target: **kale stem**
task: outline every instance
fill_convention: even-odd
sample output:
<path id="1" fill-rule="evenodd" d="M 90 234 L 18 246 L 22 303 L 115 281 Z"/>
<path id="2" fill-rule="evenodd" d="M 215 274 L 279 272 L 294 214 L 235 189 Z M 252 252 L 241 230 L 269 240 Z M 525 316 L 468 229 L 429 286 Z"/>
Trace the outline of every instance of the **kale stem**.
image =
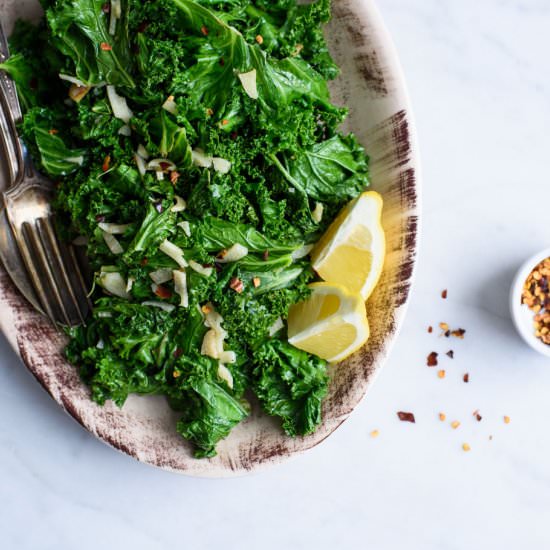
<path id="1" fill-rule="evenodd" d="M 298 191 L 307 198 L 307 194 L 305 190 L 291 175 L 282 164 L 279 160 L 276 155 L 272 153 L 267 156 L 273 161 L 273 162 L 283 175 L 288 182 Z"/>
<path id="2" fill-rule="evenodd" d="M 274 25 L 274 19 L 267 14 L 263 11 L 254 6 L 250 5 L 249 5 L 245 8 L 245 12 L 251 17 L 258 19 L 263 19 L 269 23 Z"/>

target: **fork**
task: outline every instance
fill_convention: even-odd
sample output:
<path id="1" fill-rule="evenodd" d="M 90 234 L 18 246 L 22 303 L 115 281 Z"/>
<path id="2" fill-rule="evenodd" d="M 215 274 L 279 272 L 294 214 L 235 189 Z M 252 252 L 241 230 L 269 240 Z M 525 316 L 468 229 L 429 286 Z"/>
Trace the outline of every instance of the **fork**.
<path id="1" fill-rule="evenodd" d="M 2 250 L 2 254 L 9 260 L 3 264 L 10 264 L 10 254 L 19 254 L 26 269 L 26 274 L 17 268 L 9 274 L 16 283 L 18 278 L 28 277 L 31 281 L 39 309 L 47 315 L 54 325 L 74 326 L 85 323 L 86 317 L 91 308 L 86 283 L 73 246 L 66 244 L 57 236 L 54 221 L 54 214 L 51 207 L 53 183 L 35 170 L 28 152 L 18 136 L 13 110 L 14 98 L 8 99 L 4 86 L 0 86 L 0 100 L 8 127 L 9 133 L 6 139 L 13 145 L 17 158 L 23 161 L 17 170 L 11 170 L 18 175 L 13 186 L 2 193 L 3 211 L 11 229 L 18 250 Z M 15 259 L 11 264 L 18 266 Z"/>

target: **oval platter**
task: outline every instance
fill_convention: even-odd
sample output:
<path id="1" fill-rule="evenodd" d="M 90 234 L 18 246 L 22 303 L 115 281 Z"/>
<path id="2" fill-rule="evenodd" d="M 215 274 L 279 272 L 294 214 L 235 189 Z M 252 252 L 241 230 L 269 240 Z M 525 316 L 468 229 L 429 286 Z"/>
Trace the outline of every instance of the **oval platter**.
<path id="1" fill-rule="evenodd" d="M 354 132 L 370 156 L 372 188 L 384 196 L 383 223 L 387 238 L 387 256 L 382 279 L 367 305 L 371 336 L 366 346 L 343 363 L 332 368 L 330 390 L 323 407 L 323 423 L 312 436 L 293 439 L 284 435 L 276 420 L 263 415 L 254 403 L 252 415 L 218 445 L 218 455 L 211 459 L 194 459 L 190 445 L 177 434 L 175 428 L 177 417 L 162 398 L 132 396 L 121 410 L 111 403 L 101 408 L 91 401 L 86 387 L 80 380 L 76 370 L 64 359 L 65 336 L 59 333 L 20 296 L 4 271 L 0 267 L 0 327 L 29 370 L 57 403 L 87 430 L 113 447 L 145 463 L 183 474 L 206 477 L 225 477 L 245 474 L 283 461 L 320 443 L 343 423 L 364 396 L 384 362 L 397 335 L 405 314 L 416 260 L 419 225 L 419 164 L 413 120 L 403 75 L 393 44 L 373 0 L 333 0 L 333 19 L 326 30 L 332 54 L 341 68 L 341 75 L 331 86 L 334 102 L 350 107 L 350 114 L 345 129 Z M 35 19 L 41 15 L 37 0 L 0 0 L 1 22 L 9 32 L 18 17 Z"/>

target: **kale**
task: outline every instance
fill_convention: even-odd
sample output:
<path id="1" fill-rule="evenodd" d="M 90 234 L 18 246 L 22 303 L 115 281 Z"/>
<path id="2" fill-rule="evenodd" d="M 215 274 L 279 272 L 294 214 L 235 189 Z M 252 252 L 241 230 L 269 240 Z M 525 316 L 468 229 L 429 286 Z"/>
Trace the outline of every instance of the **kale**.
<path id="1" fill-rule="evenodd" d="M 131 393 L 164 395 L 180 416 L 176 430 L 194 445 L 197 457 L 215 456 L 216 444 L 249 414 L 246 392 L 254 391 L 267 413 L 281 418 L 285 432 L 292 436 L 312 433 L 321 421 L 321 403 L 327 391 L 328 378 L 325 361 L 292 347 L 284 338 L 288 308 L 310 295 L 309 283 L 317 278 L 303 249 L 316 242 L 343 206 L 368 186 L 368 159 L 355 138 L 338 131 L 348 112 L 331 104 L 327 81 L 338 74 L 323 35 L 323 25 L 330 20 L 330 0 L 322 0 L 298 5 L 295 0 L 122 0 L 120 14 L 106 8 L 104 0 L 42 0 L 46 18 L 37 27 L 19 21 L 11 41 L 13 56 L 0 66 L 14 78 L 25 114 L 21 132 L 35 163 L 56 181 L 55 209 L 66 238 L 86 236 L 88 261 L 95 274 L 92 315 L 85 326 L 70 329 L 66 354 L 90 388 L 92 397 L 99 405 L 110 399 L 121 407 Z M 220 332 L 227 361 L 202 353 L 212 311 L 220 316 Z M 132 113 L 129 121 L 117 118 L 106 88 L 113 85 Z M 246 247 L 248 253 L 233 263 L 220 263 L 220 253 L 236 244 Z M 105 241 L 104 224 L 116 224 L 120 254 L 114 254 Z M 172 274 L 185 269 L 187 303 L 180 295 Z M 240 82 L 243 72 L 255 79 L 256 94 Z M 69 89 L 85 84 L 79 101 L 69 100 Z M 317 202 L 325 208 L 322 219 L 312 216 Z M 107 275 L 117 282 L 116 288 L 105 283 Z M 273 336 L 273 325 L 284 326 Z"/>
<path id="2" fill-rule="evenodd" d="M 288 435 L 292 436 L 309 434 L 313 432 L 321 421 L 321 403 L 327 392 L 328 378 L 326 370 L 326 362 L 295 348 L 286 342 L 279 340 L 272 340 L 263 343 L 255 352 L 256 365 L 253 375 L 253 383 L 254 389 L 264 409 L 268 414 L 280 417 L 283 423 L 283 428 Z"/>

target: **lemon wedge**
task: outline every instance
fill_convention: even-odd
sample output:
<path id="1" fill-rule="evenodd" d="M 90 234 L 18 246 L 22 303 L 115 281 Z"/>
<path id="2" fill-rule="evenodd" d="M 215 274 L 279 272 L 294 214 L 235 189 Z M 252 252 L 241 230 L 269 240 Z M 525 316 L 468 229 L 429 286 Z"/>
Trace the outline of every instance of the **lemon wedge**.
<path id="1" fill-rule="evenodd" d="M 376 285 L 381 275 L 384 262 L 386 246 L 384 233 L 381 223 L 381 215 L 383 204 L 382 196 L 375 192 L 365 192 L 343 209 L 314 248 L 311 255 L 313 268 L 323 280 L 345 286 L 350 292 L 360 294 L 365 301 L 370 296 Z"/>
<path id="2" fill-rule="evenodd" d="M 341 285 L 322 282 L 311 284 L 312 293 L 308 299 L 292 306 L 289 311 L 288 320 L 288 335 L 289 343 L 298 348 L 316 355 L 330 362 L 337 362 L 344 359 L 363 346 L 369 336 L 369 328 L 364 301 L 360 294 L 351 293 Z"/>

